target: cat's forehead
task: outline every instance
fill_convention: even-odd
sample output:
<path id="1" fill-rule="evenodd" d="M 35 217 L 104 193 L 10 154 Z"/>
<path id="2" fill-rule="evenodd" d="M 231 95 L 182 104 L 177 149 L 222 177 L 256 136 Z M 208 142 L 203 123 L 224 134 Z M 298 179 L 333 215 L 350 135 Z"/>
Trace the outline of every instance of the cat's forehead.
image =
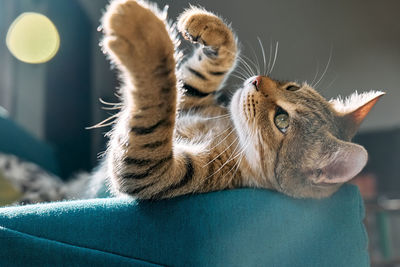
<path id="1" fill-rule="evenodd" d="M 276 81 L 278 86 L 282 87 L 293 84 L 299 85 L 300 89 L 295 91 L 288 91 L 280 97 L 277 101 L 277 105 L 289 106 L 291 111 L 304 110 L 318 112 L 322 112 L 331 114 L 333 110 L 331 104 L 312 87 L 306 83 L 293 82 L 289 81 Z"/>

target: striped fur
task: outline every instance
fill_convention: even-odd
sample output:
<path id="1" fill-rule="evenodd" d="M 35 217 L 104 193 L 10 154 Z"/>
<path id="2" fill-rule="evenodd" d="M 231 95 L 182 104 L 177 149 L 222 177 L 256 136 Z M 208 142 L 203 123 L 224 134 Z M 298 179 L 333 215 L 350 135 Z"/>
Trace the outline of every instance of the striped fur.
<path id="1" fill-rule="evenodd" d="M 364 154 L 364 149 L 348 142 L 351 137 L 342 135 L 338 127 L 341 115 L 332 106 L 307 84 L 299 85 L 300 90 L 293 92 L 285 90 L 285 86 L 296 83 L 278 82 L 264 76 L 259 82 L 259 88 L 247 82 L 234 96 L 229 108 L 219 106 L 215 100 L 215 95 L 235 66 L 238 51 L 236 38 L 229 26 L 213 13 L 192 6 L 178 17 L 177 28 L 184 38 L 198 45 L 191 56 L 180 64 L 176 36 L 172 27 L 166 21 L 166 14 L 158 10 L 156 6 L 143 1 L 117 0 L 111 2 L 103 19 L 104 37 L 104 50 L 120 71 L 123 84 L 120 93 L 123 100 L 122 110 L 110 135 L 109 147 L 106 154 L 107 172 L 114 192 L 133 195 L 142 199 L 159 199 L 199 192 L 205 192 L 245 186 L 250 186 L 274 189 L 295 197 L 325 197 L 335 192 L 342 182 L 328 185 L 332 172 L 330 163 L 343 151 L 356 157 Z M 285 136 L 275 127 L 273 118 L 278 106 L 286 110 L 291 119 L 291 125 Z M 356 162 L 358 169 L 364 162 Z M 290 181 L 294 176 L 298 176 L 298 180 Z"/>

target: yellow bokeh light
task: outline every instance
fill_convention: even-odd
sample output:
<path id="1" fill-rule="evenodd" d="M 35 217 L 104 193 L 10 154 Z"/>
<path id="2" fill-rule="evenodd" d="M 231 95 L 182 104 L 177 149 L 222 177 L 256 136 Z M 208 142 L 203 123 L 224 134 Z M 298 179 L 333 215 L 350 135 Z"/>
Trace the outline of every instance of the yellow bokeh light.
<path id="1" fill-rule="evenodd" d="M 55 56 L 60 46 L 60 38 L 57 29 L 50 19 L 43 15 L 38 13 L 27 12 L 20 15 L 11 25 L 8 31 L 6 39 L 6 43 L 9 50 L 16 58 L 23 62 L 35 64 L 47 62 Z"/>

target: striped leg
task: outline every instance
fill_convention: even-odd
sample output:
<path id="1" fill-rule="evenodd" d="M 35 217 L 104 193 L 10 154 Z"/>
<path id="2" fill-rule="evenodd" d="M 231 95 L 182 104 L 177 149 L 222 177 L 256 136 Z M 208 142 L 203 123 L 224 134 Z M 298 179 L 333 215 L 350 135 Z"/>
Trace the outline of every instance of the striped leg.
<path id="1" fill-rule="evenodd" d="M 176 84 L 174 50 L 174 45 L 166 29 L 164 21 L 158 16 L 155 7 L 131 0 L 119 0 L 111 3 L 104 17 L 103 25 L 105 33 L 104 48 L 120 70 L 124 81 L 124 85 L 121 92 L 124 104 L 116 124 L 110 136 L 109 148 L 107 152 L 108 170 L 114 190 L 133 195 L 143 199 L 168 197 L 193 191 L 196 178 L 205 175 L 200 167 L 205 164 L 197 162 L 202 159 L 192 152 L 187 152 L 184 147 L 172 146 L 172 142 L 175 120 L 177 91 Z"/>
<path id="2" fill-rule="evenodd" d="M 191 8 L 182 13 L 178 19 L 178 29 L 186 39 L 192 42 L 201 44 L 200 47 L 196 48 L 192 56 L 182 64 L 179 70 L 183 83 L 183 88 L 186 89 L 180 107 L 182 110 L 209 105 L 214 101 L 214 94 L 222 85 L 225 79 L 233 68 L 236 60 L 237 46 L 235 37 L 231 30 L 220 18 L 213 14 L 202 9 L 196 8 Z"/>

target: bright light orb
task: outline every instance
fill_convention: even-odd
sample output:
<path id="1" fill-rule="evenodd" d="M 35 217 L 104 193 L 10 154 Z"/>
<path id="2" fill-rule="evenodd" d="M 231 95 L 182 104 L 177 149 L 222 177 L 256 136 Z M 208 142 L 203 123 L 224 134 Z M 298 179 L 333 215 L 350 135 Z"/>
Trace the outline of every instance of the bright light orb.
<path id="1" fill-rule="evenodd" d="M 11 25 L 6 36 L 6 44 L 10 52 L 19 60 L 27 63 L 36 64 L 47 62 L 55 56 L 60 46 L 60 38 L 57 29 L 50 19 L 43 15 L 38 13 L 27 12 L 22 14 L 18 17 L 15 20 Z"/>

